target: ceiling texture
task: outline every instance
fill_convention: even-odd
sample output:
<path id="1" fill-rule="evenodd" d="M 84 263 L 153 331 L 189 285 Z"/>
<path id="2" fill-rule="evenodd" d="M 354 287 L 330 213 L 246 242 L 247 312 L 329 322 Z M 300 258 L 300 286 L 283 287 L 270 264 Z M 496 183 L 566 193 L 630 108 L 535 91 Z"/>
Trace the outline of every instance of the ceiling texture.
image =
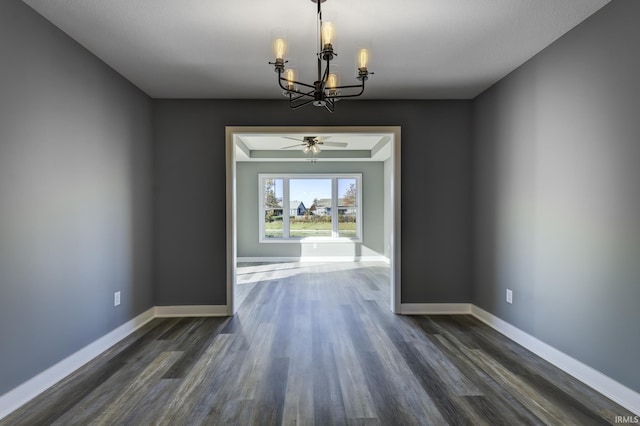
<path id="1" fill-rule="evenodd" d="M 310 83 L 315 80 L 316 24 L 316 3 L 306 0 L 23 0 L 27 4 L 153 98 L 273 99 L 282 98 L 272 66 L 270 39 L 272 30 L 277 27 L 288 28 L 291 61 L 296 64 L 299 80 Z M 608 0 L 328 0 L 323 5 L 323 19 L 334 23 L 337 30 L 334 46 L 343 84 L 355 84 L 355 51 L 363 43 L 371 48 L 372 58 L 369 69 L 375 72 L 368 82 L 363 99 L 470 99 L 482 92 L 606 4 Z"/>

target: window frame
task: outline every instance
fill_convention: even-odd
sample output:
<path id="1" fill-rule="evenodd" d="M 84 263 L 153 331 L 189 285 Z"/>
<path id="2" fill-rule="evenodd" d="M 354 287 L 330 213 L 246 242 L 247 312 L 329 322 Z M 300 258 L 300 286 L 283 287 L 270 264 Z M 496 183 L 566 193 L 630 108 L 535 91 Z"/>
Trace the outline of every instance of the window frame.
<path id="1" fill-rule="evenodd" d="M 258 173 L 258 226 L 259 233 L 258 237 L 259 243 L 291 243 L 302 242 L 325 243 L 345 242 L 362 243 L 363 239 L 363 232 L 362 219 L 363 215 L 362 200 L 362 173 L 315 173 L 311 174 L 303 173 Z M 331 180 L 332 195 L 331 219 L 332 227 L 331 236 L 301 237 L 290 237 L 290 214 L 284 215 L 284 211 L 289 212 L 290 200 L 290 179 L 324 179 Z M 283 179 L 283 187 L 282 204 L 283 208 L 283 238 L 265 238 L 265 208 L 264 204 L 265 190 L 264 181 L 267 179 Z M 338 179 L 356 179 L 356 237 L 339 237 L 338 210 Z M 312 206 L 304 206 L 309 208 Z"/>

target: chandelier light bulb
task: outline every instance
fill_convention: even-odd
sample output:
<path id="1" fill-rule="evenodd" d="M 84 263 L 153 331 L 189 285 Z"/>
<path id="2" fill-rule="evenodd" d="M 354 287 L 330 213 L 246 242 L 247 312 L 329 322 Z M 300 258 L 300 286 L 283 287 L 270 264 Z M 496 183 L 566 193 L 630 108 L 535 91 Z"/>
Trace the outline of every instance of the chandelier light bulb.
<path id="1" fill-rule="evenodd" d="M 318 154 L 320 152 L 320 148 L 315 144 L 311 146 L 311 150 L 314 154 Z"/>
<path id="2" fill-rule="evenodd" d="M 274 51 L 276 59 L 282 59 L 285 57 L 286 49 L 286 43 L 285 39 L 281 38 L 278 38 L 274 40 Z"/>
<path id="3" fill-rule="evenodd" d="M 303 149 L 303 151 L 306 155 L 310 150 L 309 146 L 305 146 Z"/>
<path id="4" fill-rule="evenodd" d="M 287 88 L 290 90 L 294 90 L 295 73 L 294 69 L 290 68 L 289 68 L 285 70 L 285 78 L 287 81 Z"/>
<path id="5" fill-rule="evenodd" d="M 323 22 L 321 32 L 323 48 L 334 43 L 335 33 L 335 28 L 332 22 Z"/>
<path id="6" fill-rule="evenodd" d="M 366 49 L 362 49 L 359 51 L 358 58 L 358 67 L 362 69 L 366 69 L 368 65 L 369 59 L 369 51 Z"/>
<path id="7" fill-rule="evenodd" d="M 338 78 L 336 74 L 334 73 L 333 73 L 329 75 L 327 80 L 327 84 L 326 84 L 328 89 L 335 89 L 338 85 Z"/>

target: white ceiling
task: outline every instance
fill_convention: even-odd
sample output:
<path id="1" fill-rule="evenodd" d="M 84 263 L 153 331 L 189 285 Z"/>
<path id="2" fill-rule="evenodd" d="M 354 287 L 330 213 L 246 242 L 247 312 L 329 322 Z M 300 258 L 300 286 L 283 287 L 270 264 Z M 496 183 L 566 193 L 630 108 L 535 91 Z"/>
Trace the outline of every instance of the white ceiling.
<path id="1" fill-rule="evenodd" d="M 270 61 L 270 33 L 274 27 L 288 27 L 291 52 L 302 80 L 312 82 L 315 74 L 316 4 L 308 0 L 42 0 L 22 0 L 28 4 L 149 95 L 156 98 L 235 98 L 268 99 L 281 97 Z M 348 84 L 354 69 L 356 47 L 363 42 L 371 47 L 374 56 L 370 68 L 376 74 L 369 80 L 364 99 L 440 99 L 473 98 L 606 4 L 608 0 L 329 0 L 322 4 L 324 20 L 335 22 L 337 32 L 336 50 L 344 84 Z"/>

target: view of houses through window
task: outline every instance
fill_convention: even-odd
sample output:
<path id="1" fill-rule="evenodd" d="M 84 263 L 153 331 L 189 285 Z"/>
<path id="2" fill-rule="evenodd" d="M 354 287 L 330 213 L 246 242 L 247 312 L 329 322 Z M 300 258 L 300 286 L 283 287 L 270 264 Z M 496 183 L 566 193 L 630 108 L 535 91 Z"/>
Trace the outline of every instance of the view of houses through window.
<path id="1" fill-rule="evenodd" d="M 260 196 L 261 240 L 297 239 L 314 237 L 327 238 L 344 238 L 357 239 L 361 238 L 360 226 L 361 220 L 360 200 L 361 174 L 337 175 L 291 175 L 283 176 L 260 174 Z"/>

